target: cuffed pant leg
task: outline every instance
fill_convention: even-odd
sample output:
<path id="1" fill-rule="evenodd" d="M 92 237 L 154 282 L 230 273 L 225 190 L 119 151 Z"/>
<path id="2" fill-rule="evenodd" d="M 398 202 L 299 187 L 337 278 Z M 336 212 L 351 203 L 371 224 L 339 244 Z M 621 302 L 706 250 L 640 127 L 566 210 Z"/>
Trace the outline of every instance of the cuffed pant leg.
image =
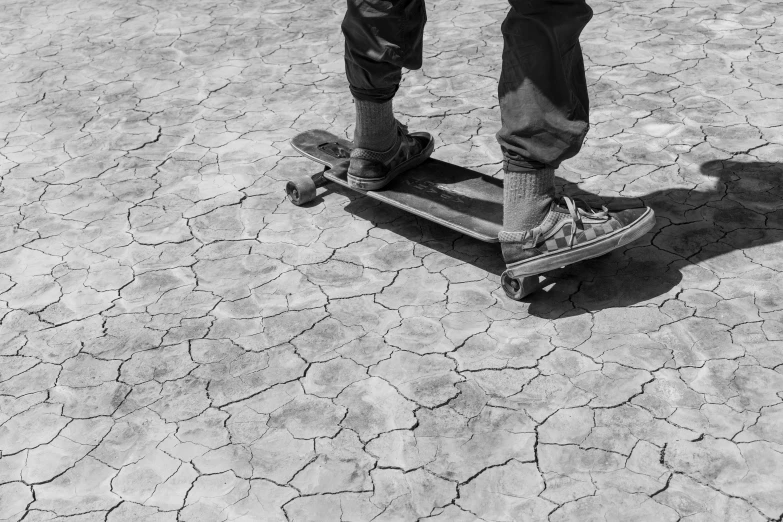
<path id="1" fill-rule="evenodd" d="M 508 170 L 520 172 L 548 167 L 557 168 L 561 162 L 575 155 L 580 149 L 589 126 L 589 103 L 579 36 L 593 14 L 585 0 L 509 0 L 511 8 L 502 26 L 504 42 L 502 71 L 498 89 L 502 126 L 497 136 L 505 157 L 504 167 Z"/>
<path id="2" fill-rule="evenodd" d="M 361 100 L 381 103 L 392 99 L 399 86 L 402 68 L 414 70 L 421 68 L 423 48 L 422 44 L 426 15 L 424 0 L 347 0 L 348 7 L 342 26 L 345 37 L 345 54 L 346 74 L 353 96 Z"/>

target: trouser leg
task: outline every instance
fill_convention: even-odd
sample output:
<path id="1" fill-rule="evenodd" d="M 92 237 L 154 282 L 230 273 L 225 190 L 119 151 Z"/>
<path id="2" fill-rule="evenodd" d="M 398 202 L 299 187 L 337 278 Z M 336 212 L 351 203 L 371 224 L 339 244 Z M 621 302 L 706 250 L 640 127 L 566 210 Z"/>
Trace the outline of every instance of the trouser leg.
<path id="1" fill-rule="evenodd" d="M 506 171 L 519 172 L 546 167 L 557 168 L 561 162 L 575 155 L 580 149 L 589 126 L 588 119 L 589 103 L 579 36 L 593 14 L 585 0 L 509 0 L 511 8 L 502 26 L 504 41 L 502 71 L 498 89 L 502 126 L 497 136 L 504 154 Z"/>
<path id="2" fill-rule="evenodd" d="M 414 70 L 422 66 L 422 44 L 426 15 L 424 0 L 347 0 L 348 7 L 342 26 L 345 37 L 345 57 L 346 73 L 352 94 L 358 100 L 381 103 L 391 100 L 399 87 L 402 68 Z"/>

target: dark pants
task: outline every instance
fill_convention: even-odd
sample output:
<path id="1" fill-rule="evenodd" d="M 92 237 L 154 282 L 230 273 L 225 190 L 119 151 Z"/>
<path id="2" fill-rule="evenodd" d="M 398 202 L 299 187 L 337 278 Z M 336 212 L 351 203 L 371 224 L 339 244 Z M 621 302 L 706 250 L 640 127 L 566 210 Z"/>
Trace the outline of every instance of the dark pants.
<path id="1" fill-rule="evenodd" d="M 512 7 L 501 27 L 504 40 L 501 75 L 498 89 L 502 126 L 497 135 L 505 160 L 504 167 L 512 171 L 523 171 L 546 167 L 557 168 L 561 162 L 575 155 L 580 149 L 588 128 L 589 103 L 579 36 L 593 14 L 585 0 L 508 0 Z M 346 71 L 352 94 L 358 99 L 381 102 L 392 99 L 399 86 L 402 68 L 417 69 L 422 66 L 422 39 L 426 16 L 424 0 L 348 0 L 348 8 L 342 27 L 346 42 L 345 57 Z"/>

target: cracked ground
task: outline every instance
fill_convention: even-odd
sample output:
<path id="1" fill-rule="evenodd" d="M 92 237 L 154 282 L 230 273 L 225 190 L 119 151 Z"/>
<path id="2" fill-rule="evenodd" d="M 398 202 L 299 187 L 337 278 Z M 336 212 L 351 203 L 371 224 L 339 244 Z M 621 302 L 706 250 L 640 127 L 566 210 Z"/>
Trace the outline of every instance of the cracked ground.
<path id="1" fill-rule="evenodd" d="M 656 229 L 626 249 L 552 273 L 551 285 L 525 302 L 509 301 L 499 287 L 500 250 L 338 187 L 326 186 L 311 205 L 297 208 L 285 199 L 285 180 L 320 169 L 291 150 L 289 139 L 314 127 L 352 138 L 353 110 L 342 63 L 342 1 L 3 1 L 0 16 L 0 521 L 439 521 L 780 521 L 783 516 L 783 126 L 783 4 L 775 0 L 597 0 L 583 41 L 592 106 L 592 126 L 583 152 L 557 171 L 559 191 L 597 203 L 653 206 L 658 217 Z M 436 136 L 435 156 L 500 177 L 496 88 L 502 44 L 499 26 L 507 8 L 502 1 L 469 2 L 430 0 L 424 67 L 406 74 L 395 107 L 402 121 Z"/>

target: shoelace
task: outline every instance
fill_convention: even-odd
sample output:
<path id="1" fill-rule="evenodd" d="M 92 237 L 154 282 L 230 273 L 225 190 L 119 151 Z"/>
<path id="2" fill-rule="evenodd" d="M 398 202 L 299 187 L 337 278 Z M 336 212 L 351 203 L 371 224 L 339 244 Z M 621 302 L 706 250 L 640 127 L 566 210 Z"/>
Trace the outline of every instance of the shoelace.
<path id="1" fill-rule="evenodd" d="M 602 210 L 598 211 L 593 210 L 587 203 L 580 199 L 566 196 L 561 197 L 566 206 L 573 221 L 574 225 L 571 230 L 571 235 L 569 239 L 569 247 L 572 247 L 575 239 L 577 230 L 584 231 L 584 224 L 582 220 L 582 215 L 590 218 L 599 219 L 605 219 L 608 215 L 608 208 L 602 205 Z M 579 208 L 578 203 L 582 203 L 585 209 Z"/>

